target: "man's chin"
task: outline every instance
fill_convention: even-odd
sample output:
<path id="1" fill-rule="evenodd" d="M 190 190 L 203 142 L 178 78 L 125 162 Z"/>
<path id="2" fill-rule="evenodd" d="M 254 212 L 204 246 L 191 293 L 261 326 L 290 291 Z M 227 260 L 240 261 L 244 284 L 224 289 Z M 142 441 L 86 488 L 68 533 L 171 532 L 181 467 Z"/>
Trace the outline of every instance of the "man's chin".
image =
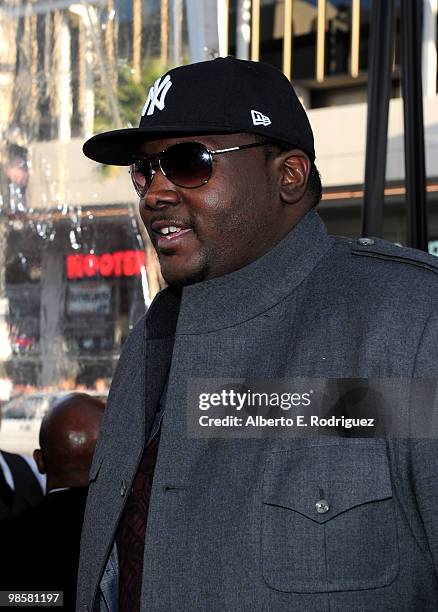
<path id="1" fill-rule="evenodd" d="M 162 266 L 161 272 L 163 277 L 165 281 L 169 286 L 176 287 L 183 287 L 205 281 L 208 273 L 204 270 L 184 270 L 180 268 L 175 270 L 166 269 Z"/>
<path id="2" fill-rule="evenodd" d="M 165 281 L 169 286 L 182 287 L 204 281 L 208 278 L 210 266 L 206 255 L 203 251 L 198 251 L 194 254 L 192 253 L 187 256 L 174 256 L 172 257 L 166 256 L 162 253 L 159 253 L 159 258 L 162 275 Z"/>

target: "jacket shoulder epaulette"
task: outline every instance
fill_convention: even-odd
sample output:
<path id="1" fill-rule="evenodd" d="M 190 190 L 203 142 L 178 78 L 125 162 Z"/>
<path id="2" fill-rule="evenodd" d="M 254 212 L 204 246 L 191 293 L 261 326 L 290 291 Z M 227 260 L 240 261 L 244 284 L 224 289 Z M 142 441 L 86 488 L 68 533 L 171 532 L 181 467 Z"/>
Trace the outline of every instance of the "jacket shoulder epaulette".
<path id="1" fill-rule="evenodd" d="M 422 268 L 438 274 L 438 257 L 429 254 L 419 250 L 405 247 L 379 238 L 360 238 L 355 240 L 349 240 L 352 255 L 360 257 L 367 257 L 377 259 L 384 261 L 400 263 Z"/>

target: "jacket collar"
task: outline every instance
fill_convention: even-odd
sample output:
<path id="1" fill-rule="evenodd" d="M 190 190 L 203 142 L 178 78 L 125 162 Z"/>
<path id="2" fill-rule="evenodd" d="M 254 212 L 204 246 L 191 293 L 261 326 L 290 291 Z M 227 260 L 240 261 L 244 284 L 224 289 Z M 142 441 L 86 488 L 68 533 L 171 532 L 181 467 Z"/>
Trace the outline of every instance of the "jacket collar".
<path id="1" fill-rule="evenodd" d="M 294 290 L 309 274 L 332 245 L 334 239 L 327 235 L 325 228 L 318 214 L 312 209 L 280 242 L 265 255 L 248 265 L 230 274 L 192 285 L 183 288 L 181 303 L 177 326 L 177 334 L 193 334 L 209 332 L 230 327 L 248 320 L 269 309 Z"/>

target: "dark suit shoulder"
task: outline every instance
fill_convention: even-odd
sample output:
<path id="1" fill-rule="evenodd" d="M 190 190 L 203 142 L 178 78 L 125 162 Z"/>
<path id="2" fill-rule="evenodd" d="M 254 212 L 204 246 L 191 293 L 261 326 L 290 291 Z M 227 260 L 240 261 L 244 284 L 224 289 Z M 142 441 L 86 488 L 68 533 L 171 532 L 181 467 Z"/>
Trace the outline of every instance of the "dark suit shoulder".
<path id="1" fill-rule="evenodd" d="M 434 274 L 438 274 L 438 257 L 429 254 L 419 250 L 405 247 L 379 238 L 360 238 L 353 240 L 346 240 L 349 250 L 352 255 L 359 257 L 372 258 L 373 260 L 395 264 L 402 264 L 424 269 Z"/>
<path id="2" fill-rule="evenodd" d="M 118 386 L 119 383 L 132 374 L 133 370 L 133 364 L 140 362 L 140 357 L 143 353 L 144 349 L 145 323 L 145 315 L 143 315 L 136 324 L 130 333 L 123 345 L 117 367 L 113 377 L 112 386 L 108 397 L 107 408 L 113 393 L 114 386 Z"/>
<path id="3" fill-rule="evenodd" d="M 136 323 L 130 332 L 124 343 L 122 347 L 122 352 L 131 350 L 135 347 L 142 343 L 144 338 L 145 324 L 146 313 L 144 313 Z"/>
<path id="4" fill-rule="evenodd" d="M 438 258 L 414 249 L 405 248 L 381 239 L 356 239 L 340 237 L 334 237 L 333 246 L 321 262 L 312 277 L 313 285 L 311 293 L 317 292 L 318 302 L 334 312 L 335 305 L 341 303 L 348 304 L 367 320 L 371 320 L 380 313 L 386 312 L 388 317 L 394 317 L 407 323 L 406 318 L 414 317 L 420 326 L 432 311 L 438 311 Z"/>
<path id="5" fill-rule="evenodd" d="M 8 466 L 11 472 L 14 483 L 15 494 L 14 495 L 14 504 L 11 512 L 11 516 L 16 515 L 31 507 L 36 506 L 42 502 L 43 498 L 43 492 L 39 482 L 35 474 L 26 460 L 20 455 L 4 451 L 0 451 L 0 453 Z"/>
<path id="6" fill-rule="evenodd" d="M 71 515 L 79 514 L 84 510 L 89 488 L 86 485 L 81 487 L 74 487 L 48 493 L 45 498 L 43 505 L 40 507 L 42 512 L 48 508 L 55 508 L 57 512 L 59 507 L 65 507 L 65 511 L 71 513 Z"/>

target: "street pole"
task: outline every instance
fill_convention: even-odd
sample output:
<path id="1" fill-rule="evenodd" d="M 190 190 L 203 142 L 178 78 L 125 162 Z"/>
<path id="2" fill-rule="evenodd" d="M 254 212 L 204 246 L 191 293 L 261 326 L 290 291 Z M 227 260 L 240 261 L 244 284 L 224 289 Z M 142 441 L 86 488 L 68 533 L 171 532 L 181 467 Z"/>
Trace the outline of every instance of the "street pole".
<path id="1" fill-rule="evenodd" d="M 381 237 L 383 230 L 383 212 L 386 164 L 387 138 L 389 105 L 391 82 L 391 66 L 393 43 L 394 17 L 394 0 L 373 0 L 370 30 L 370 51 L 369 66 L 367 136 L 365 172 L 364 200 L 362 215 L 362 236 L 374 236 Z"/>
<path id="2" fill-rule="evenodd" d="M 402 65 L 402 89 L 404 105 L 404 127 L 407 218 L 407 245 L 428 252 L 428 241 L 426 195 L 425 151 L 423 117 L 422 60 L 422 13 L 423 3 L 419 1 L 401 0 Z"/>

